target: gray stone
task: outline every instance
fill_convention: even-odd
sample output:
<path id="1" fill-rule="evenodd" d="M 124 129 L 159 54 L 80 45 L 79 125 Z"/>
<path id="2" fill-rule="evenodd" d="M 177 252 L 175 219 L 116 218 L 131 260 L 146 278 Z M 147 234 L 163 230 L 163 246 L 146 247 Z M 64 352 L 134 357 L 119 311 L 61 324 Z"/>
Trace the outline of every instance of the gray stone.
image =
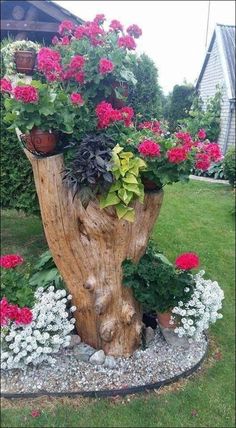
<path id="1" fill-rule="evenodd" d="M 145 337 L 146 345 L 148 346 L 154 339 L 155 335 L 155 331 L 149 326 L 148 326 L 145 331 Z"/>
<path id="2" fill-rule="evenodd" d="M 96 351 L 94 348 L 84 343 L 81 343 L 74 347 L 74 354 L 76 358 L 80 361 L 88 362 L 90 358 Z"/>
<path id="3" fill-rule="evenodd" d="M 96 352 L 90 357 L 89 361 L 91 364 L 98 365 L 102 365 L 104 363 L 105 359 L 105 354 L 103 350 L 100 350 Z"/>
<path id="4" fill-rule="evenodd" d="M 81 343 L 81 339 L 79 335 L 73 334 L 75 335 L 71 335 L 71 340 L 69 345 L 68 348 L 74 348 L 76 346 Z"/>
<path id="5" fill-rule="evenodd" d="M 106 356 L 105 359 L 104 363 L 104 367 L 111 369 L 115 368 L 117 364 L 116 365 L 116 361 L 114 357 L 110 356 Z"/>
<path id="6" fill-rule="evenodd" d="M 190 345 L 188 339 L 185 337 L 179 337 L 173 330 L 173 329 L 161 327 L 161 331 L 165 339 L 168 344 L 174 347 L 180 347 L 189 348 Z"/>

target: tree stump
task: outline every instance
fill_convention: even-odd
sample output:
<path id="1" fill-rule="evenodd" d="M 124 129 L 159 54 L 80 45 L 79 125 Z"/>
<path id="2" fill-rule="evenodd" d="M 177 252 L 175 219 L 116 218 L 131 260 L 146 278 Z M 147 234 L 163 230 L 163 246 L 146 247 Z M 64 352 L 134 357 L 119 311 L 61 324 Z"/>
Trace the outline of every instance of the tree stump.
<path id="1" fill-rule="evenodd" d="M 118 220 L 113 208 L 100 209 L 98 201 L 91 201 L 85 210 L 78 197 L 74 197 L 63 180 L 64 161 L 62 154 L 38 159 L 25 150 L 26 154 L 32 165 L 45 233 L 54 261 L 62 276 L 70 293 L 73 297 L 72 302 L 78 308 L 74 314 L 78 332 L 84 342 L 98 349 L 103 349 L 106 354 L 117 356 L 130 356 L 137 348 L 141 342 L 142 316 L 141 307 L 135 300 L 131 290 L 122 285 L 122 263 L 127 257 L 137 262 L 144 252 L 152 229 L 162 204 L 163 192 L 145 195 L 144 205 L 137 201 L 135 205 L 136 219 L 134 223 Z"/>

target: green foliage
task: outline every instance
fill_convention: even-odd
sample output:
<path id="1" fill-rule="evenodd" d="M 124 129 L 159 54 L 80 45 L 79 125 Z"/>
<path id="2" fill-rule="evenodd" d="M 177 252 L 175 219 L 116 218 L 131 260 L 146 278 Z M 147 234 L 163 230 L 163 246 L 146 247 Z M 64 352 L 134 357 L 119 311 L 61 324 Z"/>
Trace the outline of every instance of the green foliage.
<path id="1" fill-rule="evenodd" d="M 138 197 L 142 203 L 144 198 L 144 190 L 139 173 L 146 168 L 146 164 L 142 159 L 135 157 L 133 153 L 125 151 L 118 144 L 114 147 L 112 156 L 113 164 L 111 170 L 115 178 L 115 183 L 110 188 L 107 194 L 102 196 L 100 199 L 100 207 L 103 208 L 114 205 L 119 219 L 124 219 L 133 222 L 135 217 L 135 213 L 134 208 L 129 205 Z"/>
<path id="2" fill-rule="evenodd" d="M 35 265 L 33 269 L 33 274 L 29 280 L 29 284 L 34 287 L 38 287 L 40 286 L 45 288 L 50 285 L 53 284 L 57 290 L 65 287 L 63 280 L 55 264 L 49 249 L 40 256 L 38 261 Z"/>
<path id="3" fill-rule="evenodd" d="M 176 270 L 170 261 L 160 253 L 156 251 L 153 244 L 150 242 L 144 255 L 137 264 L 133 263 L 129 260 L 125 260 L 122 265 L 123 267 L 123 284 L 133 290 L 136 300 L 141 303 L 145 312 L 163 312 L 167 311 L 175 306 L 180 299 L 184 302 L 188 301 L 192 291 L 193 291 L 194 282 L 190 274 L 186 271 L 180 271 Z M 188 293 L 183 290 L 187 287 L 190 289 Z"/>
<path id="4" fill-rule="evenodd" d="M 232 187 L 235 187 L 236 177 L 236 160 L 235 147 L 230 147 L 232 148 L 229 148 L 224 158 L 223 167 L 224 173 L 225 175 Z"/>
<path id="5" fill-rule="evenodd" d="M 162 103 L 163 95 L 160 86 L 158 82 L 158 71 L 154 63 L 146 54 L 142 54 L 139 58 L 133 56 L 132 66 L 132 70 L 135 77 L 137 81 L 137 85 L 130 86 L 129 91 L 128 100 L 128 104 L 133 108 L 136 113 L 142 115 L 140 120 L 150 120 L 154 117 L 162 118 Z"/>
<path id="6" fill-rule="evenodd" d="M 206 131 L 207 137 L 210 141 L 217 141 L 220 133 L 220 125 L 221 103 L 221 93 L 218 89 L 214 97 L 209 98 L 207 101 L 205 110 L 203 107 L 203 100 L 199 97 L 195 97 L 192 104 L 188 117 L 182 121 L 182 125 L 186 128 L 191 135 L 196 135 L 199 129 L 203 128 Z"/>
<path id="7" fill-rule="evenodd" d="M 95 197 L 98 194 L 106 192 L 113 182 L 113 175 L 109 170 L 111 169 L 112 149 L 115 145 L 114 139 L 104 133 L 100 133 L 96 133 L 87 135 L 81 140 L 79 147 L 76 150 L 74 158 L 65 172 L 64 178 L 72 190 L 74 197 L 77 193 L 84 205 L 88 203 L 90 199 Z"/>
<path id="8" fill-rule="evenodd" d="M 5 125 L 2 123 L 1 134 L 1 154 L 0 158 L 1 180 L 1 206 L 4 208 L 13 208 L 19 210 L 23 210 L 27 213 L 35 214 L 39 214 L 39 206 L 33 178 L 32 168 L 28 160 L 24 154 L 17 137 L 15 131 L 11 130 L 12 131 L 7 130 Z M 4 112 L 4 107 L 1 98 L 2 112 Z"/>
<path id="9" fill-rule="evenodd" d="M 193 99 L 194 87 L 191 85 L 187 85 L 175 85 L 172 93 L 170 97 L 167 115 L 166 119 L 168 119 L 170 132 L 174 132 L 177 128 L 182 120 L 188 116 L 188 112 L 192 104 Z"/>
<path id="10" fill-rule="evenodd" d="M 6 269 L 2 268 L 1 271 L 1 284 L 0 297 L 6 297 L 9 302 L 19 305 L 21 307 L 27 306 L 28 307 L 32 307 L 34 302 L 34 292 L 32 288 L 31 288 L 29 284 L 30 270 L 30 266 L 26 266 L 24 270 L 18 267 L 10 269 Z"/>

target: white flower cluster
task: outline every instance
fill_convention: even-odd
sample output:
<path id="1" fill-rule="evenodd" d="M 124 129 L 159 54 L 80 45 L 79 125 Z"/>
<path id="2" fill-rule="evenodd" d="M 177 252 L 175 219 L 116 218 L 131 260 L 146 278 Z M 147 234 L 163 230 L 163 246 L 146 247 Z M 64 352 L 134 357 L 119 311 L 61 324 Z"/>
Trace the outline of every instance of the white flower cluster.
<path id="1" fill-rule="evenodd" d="M 224 298 L 224 292 L 216 281 L 207 280 L 203 278 L 205 271 L 201 271 L 193 277 L 195 282 L 195 289 L 189 301 L 185 304 L 181 301 L 179 301 L 177 306 L 172 309 L 172 312 L 179 321 L 178 325 L 173 331 L 178 334 L 179 337 L 188 337 L 190 342 L 194 340 L 197 341 L 201 340 L 203 331 L 208 329 L 209 325 L 216 322 L 216 320 L 222 318 L 222 314 L 217 312 L 222 308 L 222 301 Z M 190 291 L 186 287 L 185 292 Z"/>
<path id="2" fill-rule="evenodd" d="M 59 290 L 55 291 L 53 286 L 51 286 L 45 291 L 41 286 L 35 293 L 36 301 L 32 309 L 33 317 L 33 321 L 28 325 L 22 326 L 14 323 L 9 327 L 3 327 L 1 337 L 1 369 L 8 369 L 23 368 L 30 363 L 37 365 L 45 361 L 51 364 L 55 362 L 51 354 L 57 353 L 61 347 L 67 347 L 70 342 L 70 333 L 74 327 L 75 319 L 68 317 L 68 312 L 66 308 L 67 301 L 71 299 L 70 295 L 66 297 L 66 290 Z M 73 305 L 70 310 L 72 312 L 76 309 Z"/>
<path id="3" fill-rule="evenodd" d="M 3 60 L 4 65 L 6 69 L 6 75 L 9 76 L 13 74 L 15 74 L 16 71 L 14 57 L 16 51 L 23 50 L 34 50 L 38 52 L 40 48 L 39 44 L 32 41 L 26 40 L 18 40 L 7 44 L 6 46 L 1 49 L 1 52 Z"/>

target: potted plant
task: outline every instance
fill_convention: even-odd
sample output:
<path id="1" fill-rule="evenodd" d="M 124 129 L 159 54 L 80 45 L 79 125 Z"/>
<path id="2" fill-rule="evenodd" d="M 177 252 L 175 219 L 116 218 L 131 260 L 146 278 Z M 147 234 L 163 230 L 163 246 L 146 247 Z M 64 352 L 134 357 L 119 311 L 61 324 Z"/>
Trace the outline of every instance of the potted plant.
<path id="1" fill-rule="evenodd" d="M 5 75 L 9 76 L 15 73 L 22 73 L 28 75 L 32 75 L 35 65 L 37 52 L 39 51 L 40 45 L 37 43 L 27 40 L 22 40 L 20 41 L 16 41 L 10 42 L 5 46 L 1 50 L 1 52 L 5 69 Z"/>
<path id="2" fill-rule="evenodd" d="M 75 94 L 67 95 L 63 90 L 55 92 L 53 86 L 37 81 L 32 81 L 30 85 L 26 85 L 20 82 L 15 87 L 9 88 L 9 91 L 5 91 L 5 102 L 6 114 L 4 118 L 4 122 L 10 124 L 9 129 L 13 129 L 18 128 L 22 134 L 22 138 L 27 148 L 31 151 L 47 154 L 53 153 L 57 145 L 59 133 L 66 134 L 72 134 L 75 122 L 80 115 L 81 108 L 84 103 L 83 99 L 80 94 Z"/>

